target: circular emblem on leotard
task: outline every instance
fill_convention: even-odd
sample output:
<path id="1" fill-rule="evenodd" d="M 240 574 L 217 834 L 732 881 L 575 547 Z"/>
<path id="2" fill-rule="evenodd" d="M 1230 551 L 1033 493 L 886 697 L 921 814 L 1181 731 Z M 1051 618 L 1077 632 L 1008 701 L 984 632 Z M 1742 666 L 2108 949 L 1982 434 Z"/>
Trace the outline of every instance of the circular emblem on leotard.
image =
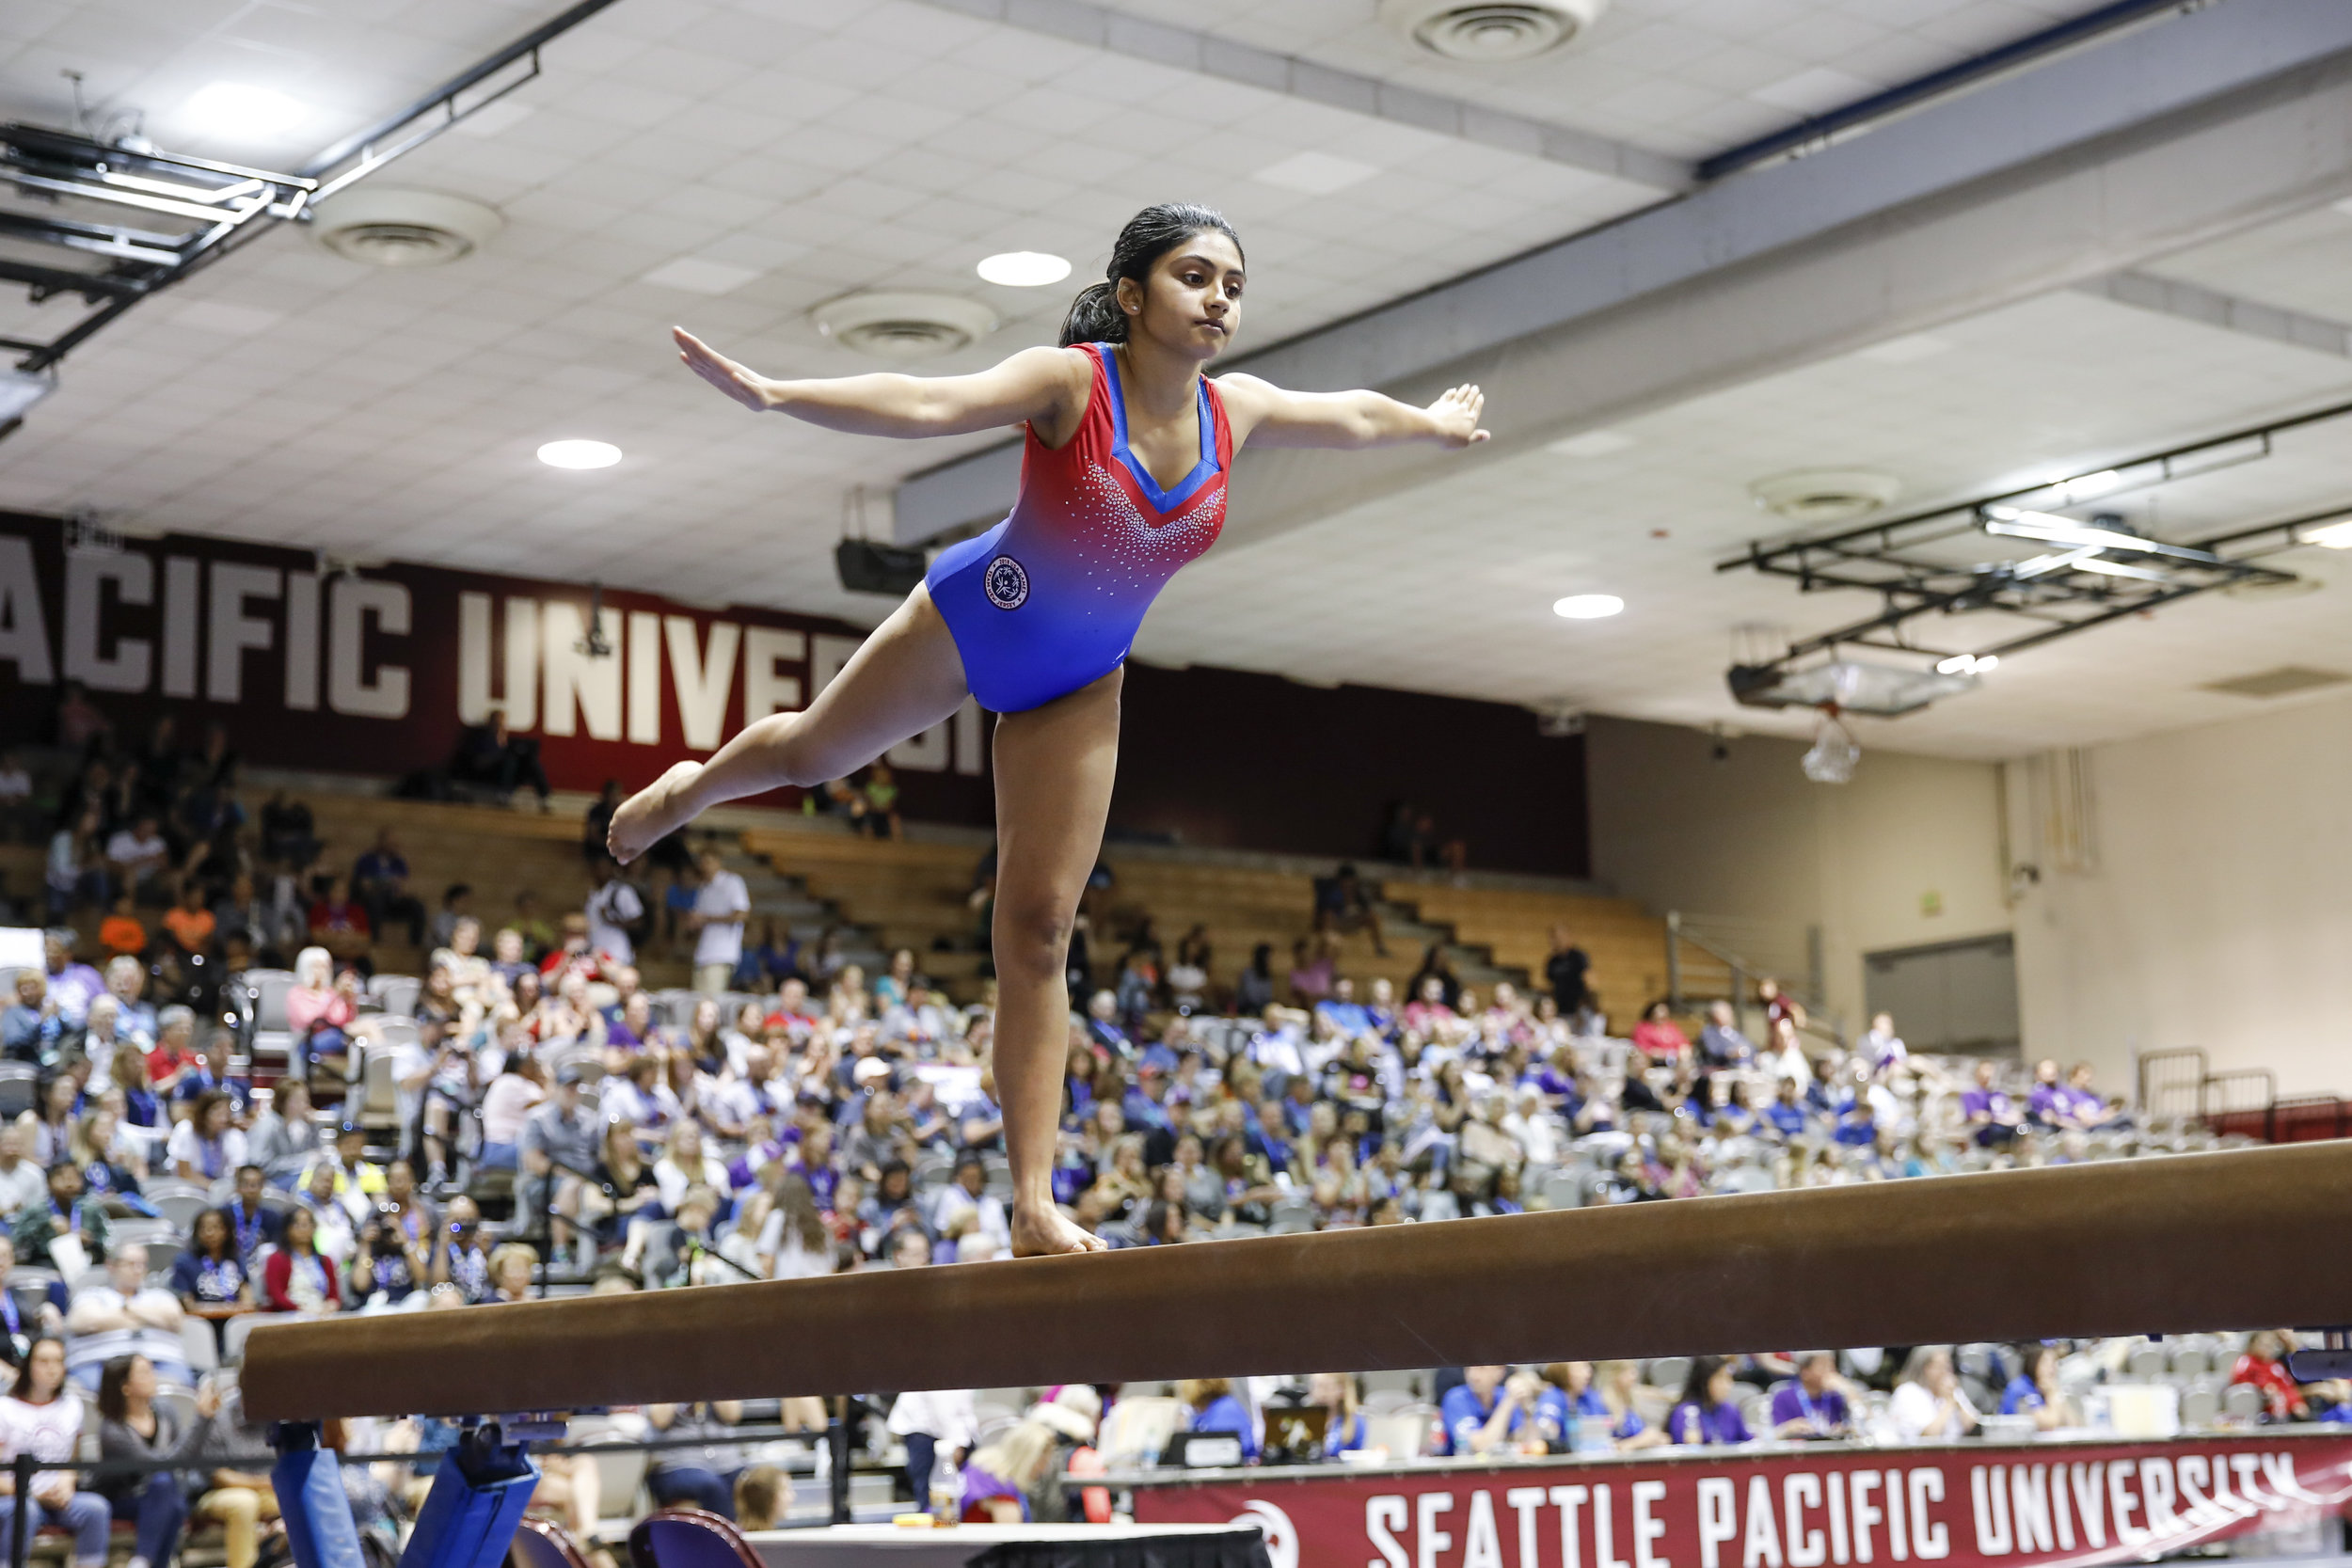
<path id="1" fill-rule="evenodd" d="M 983 576 L 984 592 L 990 602 L 1001 610 L 1017 610 L 1026 599 L 1029 590 L 1029 581 L 1025 568 L 1009 555 L 1000 555 L 989 562 Z"/>

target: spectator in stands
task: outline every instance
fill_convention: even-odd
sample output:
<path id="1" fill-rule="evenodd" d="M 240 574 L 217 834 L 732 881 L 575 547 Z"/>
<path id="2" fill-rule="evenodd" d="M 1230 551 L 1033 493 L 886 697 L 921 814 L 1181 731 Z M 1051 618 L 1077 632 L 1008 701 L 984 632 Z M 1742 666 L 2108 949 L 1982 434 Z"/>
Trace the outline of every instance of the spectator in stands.
<path id="1" fill-rule="evenodd" d="M 1633 1045 L 1654 1062 L 1676 1069 L 1692 1061 L 1692 1049 L 1689 1038 L 1673 1020 L 1669 1004 L 1664 998 L 1651 1002 L 1635 1026 L 1630 1037 Z"/>
<path id="2" fill-rule="evenodd" d="M 1440 1402 L 1440 1415 L 1445 1435 L 1443 1452 L 1455 1455 L 1482 1455 L 1495 1450 L 1508 1451 L 1512 1444 L 1525 1435 L 1534 1391 L 1527 1385 L 1512 1379 L 1507 1366 L 1490 1365 L 1463 1368 L 1463 1382 L 1447 1390 Z"/>
<path id="3" fill-rule="evenodd" d="M 1796 1378 L 1779 1385 L 1772 1393 L 1770 1411 L 1772 1435 L 1782 1440 L 1842 1438 L 1852 1433 L 1851 1413 L 1836 1369 L 1836 1357 L 1829 1352 L 1812 1352 L 1798 1357 Z"/>
<path id="4" fill-rule="evenodd" d="M 307 1084 L 299 1078 L 279 1079 L 268 1107 L 261 1114 L 247 1136 L 247 1160 L 262 1169 L 271 1185 L 291 1185 L 299 1172 L 318 1157 L 322 1135 L 311 1117 L 310 1096 Z"/>
<path id="5" fill-rule="evenodd" d="M 1947 1440 L 1967 1436 L 1979 1429 L 1979 1418 L 1960 1383 L 1948 1346 L 1921 1346 L 1912 1350 L 1888 1406 L 1888 1416 L 1902 1442 Z"/>
<path id="6" fill-rule="evenodd" d="M 1573 1021 L 1583 1011 L 1590 999 L 1589 977 L 1590 958 L 1574 942 L 1565 927 L 1554 926 L 1549 932 L 1550 951 L 1545 964 L 1544 976 L 1561 1016 Z"/>
<path id="7" fill-rule="evenodd" d="M 1670 1440 L 1663 1431 L 1649 1427 L 1636 1409 L 1634 1395 L 1640 1384 L 1640 1365 L 1628 1359 L 1601 1362 L 1595 1370 L 1596 1382 L 1610 1415 L 1609 1438 L 1617 1451 L 1633 1451 L 1666 1444 Z"/>
<path id="8" fill-rule="evenodd" d="M 158 1382 L 155 1367 L 147 1356 L 135 1354 L 109 1361 L 101 1378 L 96 1403 L 101 1419 L 99 1457 L 108 1460 L 175 1463 L 192 1460 L 202 1440 L 203 1425 L 218 1409 L 217 1392 L 210 1384 L 199 1388 L 196 1399 L 197 1423 L 183 1431 L 172 1409 L 155 1403 Z M 125 1568 L 169 1568 L 189 1510 L 178 1474 L 167 1470 L 94 1477 L 93 1488 L 107 1499 L 113 1519 L 133 1523 L 135 1528 L 134 1553 Z"/>
<path id="9" fill-rule="evenodd" d="M 235 1237 L 226 1214 L 217 1209 L 199 1212 L 192 1225 L 189 1244 L 173 1264 L 172 1284 L 184 1315 L 210 1320 L 219 1351 L 226 1352 L 226 1324 L 229 1320 L 255 1309 L 252 1278 L 237 1253 Z"/>
<path id="10" fill-rule="evenodd" d="M 29 1208 L 43 1203 L 47 1196 L 47 1184 L 42 1168 L 24 1157 L 24 1133 L 13 1122 L 0 1124 L 0 1214 L 11 1219 Z"/>
<path id="11" fill-rule="evenodd" d="M 644 905 L 636 888 L 622 876 L 618 864 L 601 854 L 590 862 L 599 884 L 589 896 L 585 908 L 589 949 L 602 959 L 608 970 L 635 963 L 634 932 L 644 919 Z"/>
<path id="12" fill-rule="evenodd" d="M 594 1114 L 583 1107 L 580 1095 L 581 1072 L 578 1063 L 566 1062 L 557 1069 L 552 1095 L 524 1119 L 517 1145 L 523 1179 L 517 1188 L 516 1219 L 528 1233 L 536 1229 L 544 1218 L 552 1227 L 549 1232 L 558 1249 L 573 1244 L 581 1181 L 594 1174 L 600 1131 Z"/>
<path id="13" fill-rule="evenodd" d="M 723 995 L 742 951 L 743 927 L 752 904 L 742 877 L 726 869 L 718 849 L 706 847 L 698 858 L 700 888 L 687 926 L 696 936 L 693 963 L 696 989 L 707 995 Z"/>
<path id="14" fill-rule="evenodd" d="M 464 728 L 447 771 L 452 783 L 485 787 L 503 801 L 519 787 L 528 784 L 536 795 L 543 814 L 550 809 L 551 788 L 540 758 L 539 742 L 534 738 L 512 735 L 502 706 L 494 706 L 485 722 Z"/>
<path id="15" fill-rule="evenodd" d="M 226 1092 L 213 1089 L 199 1097 L 188 1118 L 174 1126 L 167 1147 L 167 1159 L 173 1175 L 183 1180 L 208 1187 L 247 1163 L 246 1134 L 232 1124 L 233 1102 Z"/>
<path id="16" fill-rule="evenodd" d="M 58 827 L 51 838 L 44 871 L 47 914 L 53 922 L 61 922 L 77 910 L 106 903 L 110 879 L 101 840 L 103 816 L 100 807 L 93 803 Z"/>
<path id="17" fill-rule="evenodd" d="M 278 1519 L 279 1510 L 271 1477 L 277 1455 L 264 1430 L 245 1420 L 240 1394 L 233 1386 L 223 1390 L 217 1409 L 203 1422 L 197 1453 L 203 1485 L 191 1509 L 192 1517 L 223 1526 L 225 1568 L 256 1568 L 262 1522 Z"/>
<path id="18" fill-rule="evenodd" d="M 105 1283 L 84 1288 L 75 1295 L 66 1320 L 69 1334 L 77 1338 L 103 1333 L 150 1329 L 176 1337 L 184 1317 L 181 1303 L 171 1292 L 147 1284 L 148 1254 L 143 1244 L 130 1243 L 115 1248 L 105 1261 Z"/>
<path id="19" fill-rule="evenodd" d="M 148 942 L 147 928 L 135 912 L 133 894 L 126 889 L 116 895 L 105 919 L 100 924 L 99 945 L 111 957 L 131 957 L 135 959 L 145 952 Z"/>
<path id="20" fill-rule="evenodd" d="M 20 970 L 15 978 L 15 1001 L 0 1018 L 0 1055 L 8 1060 L 53 1068 L 60 1056 L 66 1027 L 54 1000 L 50 997 L 46 974 L 38 969 Z"/>
<path id="21" fill-rule="evenodd" d="M 175 1006 L 161 1009 L 157 1017 L 154 1046 L 145 1053 L 145 1087 L 166 1101 L 174 1098 L 184 1077 L 199 1063 L 193 1047 L 195 1015 L 189 1007 Z"/>
<path id="22" fill-rule="evenodd" d="M 359 986 L 356 970 L 335 973 L 333 957 L 326 946 L 304 947 L 294 963 L 295 985 L 288 990 L 285 1005 L 288 1025 L 310 1072 L 340 1080 L 345 1072 L 352 1031 L 357 1021 Z"/>
<path id="23" fill-rule="evenodd" d="M 1874 1071 L 1888 1071 L 1904 1064 L 1909 1056 L 1908 1047 L 1896 1031 L 1891 1014 L 1882 1011 L 1872 1015 L 1870 1025 L 1856 1048 L 1857 1053 L 1867 1061 Z"/>
<path id="24" fill-rule="evenodd" d="M 1979 1147 L 2003 1148 L 2014 1141 L 2026 1117 L 2008 1093 L 1997 1086 L 1998 1068 L 1992 1060 L 1979 1060 L 1975 1068 L 1973 1086 L 1961 1096 L 1961 1106 L 1970 1134 Z"/>
<path id="25" fill-rule="evenodd" d="M 53 1278 L 38 1283 L 17 1275 L 15 1247 L 8 1234 L 0 1231 L 0 1332 L 11 1342 L 0 1352 L 0 1360 L 7 1359 L 36 1334 L 59 1332 L 70 1297 L 63 1280 Z"/>
<path id="26" fill-rule="evenodd" d="M 357 860 L 350 877 L 351 895 L 365 913 L 369 931 L 387 934 L 394 922 L 407 926 L 410 946 L 423 947 L 428 915 L 422 904 L 408 889 L 409 867 L 391 827 L 379 827 L 373 846 Z"/>
<path id="27" fill-rule="evenodd" d="M 205 888 L 200 882 L 191 879 L 181 887 L 179 903 L 162 916 L 160 923 L 173 951 L 185 958 L 209 958 L 216 950 L 218 918 L 205 903 Z"/>
<path id="28" fill-rule="evenodd" d="M 159 819 L 151 813 L 142 813 L 128 825 L 119 829 L 106 840 L 105 856 L 107 866 L 117 889 L 135 894 L 142 902 L 160 904 L 170 902 L 171 890 L 166 883 L 171 868 L 169 845 L 161 834 Z"/>
<path id="29" fill-rule="evenodd" d="M 1027 1495 L 1044 1481 L 1056 1450 L 1056 1434 L 1041 1422 L 1025 1419 L 1014 1424 L 999 1437 L 972 1452 L 962 1466 L 961 1520 L 967 1523 L 1015 1525 L 1028 1522 L 1032 1514 Z"/>
<path id="30" fill-rule="evenodd" d="M 915 1508 L 924 1511 L 933 1510 L 942 1479 L 950 1488 L 977 1439 L 977 1417 L 971 1389 L 902 1393 L 893 1404 L 886 1424 L 888 1432 L 901 1439 L 907 1453 L 907 1474 Z"/>
<path id="31" fill-rule="evenodd" d="M 1255 945 L 1248 964 L 1236 980 L 1234 997 L 1234 1012 L 1243 1017 L 1260 1016 L 1274 1000 L 1274 978 L 1271 972 L 1272 944 L 1262 942 Z"/>
<path id="32" fill-rule="evenodd" d="M 1693 1357 L 1678 1401 L 1670 1412 L 1665 1425 L 1671 1441 L 1681 1446 L 1742 1444 L 1753 1440 L 1735 1401 L 1737 1387 L 1732 1362 L 1722 1356 L 1705 1355 Z"/>
<path id="33" fill-rule="evenodd" d="M 306 918 L 310 942 L 326 951 L 341 966 L 367 967 L 373 931 L 366 911 L 350 897 L 350 879 L 339 874 L 329 879 L 324 894 L 310 905 Z"/>
<path id="34" fill-rule="evenodd" d="M 2266 1422 L 2310 1419 L 2312 1410 L 2304 1393 L 2289 1372 L 2284 1358 L 2289 1346 L 2286 1335 L 2266 1329 L 2250 1336 L 2247 1348 L 2234 1364 L 2229 1380 L 2232 1385 L 2249 1385 L 2262 1394 L 2261 1418 Z"/>
<path id="35" fill-rule="evenodd" d="M 46 1168 L 47 1200 L 18 1212 L 10 1228 L 14 1254 L 31 1265 L 63 1271 L 69 1259 L 51 1250 L 59 1240 L 71 1241 L 70 1253 L 78 1254 L 74 1265 L 79 1268 L 105 1255 L 106 1216 L 102 1203 L 85 1196 L 85 1180 L 79 1167 L 63 1159 Z"/>
<path id="36" fill-rule="evenodd" d="M 738 1402 L 723 1401 L 707 1403 L 652 1404 L 644 1408 L 646 1419 L 660 1438 L 675 1443 L 707 1435 L 712 1441 L 702 1448 L 667 1448 L 650 1454 L 645 1485 L 657 1504 L 663 1507 L 692 1505 L 731 1519 L 735 1517 L 733 1480 L 742 1469 L 743 1449 L 730 1441 L 734 1428 L 742 1422 L 742 1405 Z"/>
<path id="37" fill-rule="evenodd" d="M 105 981 L 97 970 L 74 958 L 77 937 L 72 928 L 61 927 L 46 931 L 44 939 L 47 998 L 69 1029 L 78 1030 L 84 1026 L 90 1003 L 105 991 Z"/>
<path id="38" fill-rule="evenodd" d="M 1734 1008 L 1728 1001 L 1719 1000 L 1709 1005 L 1707 1023 L 1702 1030 L 1697 1045 L 1698 1060 L 1711 1070 L 1737 1069 L 1752 1064 L 1756 1054 L 1755 1046 L 1738 1026 Z"/>
<path id="39" fill-rule="evenodd" d="M 65 1393 L 65 1346 L 56 1338 L 44 1336 L 34 1340 L 25 1355 L 21 1381 L 0 1400 L 0 1460 L 27 1454 L 43 1461 L 69 1462 L 76 1458 L 85 1415 L 81 1401 Z M 1 1481 L 0 1532 L 12 1528 L 18 1509 L 25 1509 L 32 1528 L 57 1528 L 72 1534 L 73 1568 L 105 1568 L 112 1512 L 103 1496 L 78 1489 L 74 1471 L 44 1470 L 34 1472 L 29 1498 L 13 1496 L 13 1480 Z"/>
<path id="40" fill-rule="evenodd" d="M 1353 863 L 1342 863 L 1331 877 L 1313 879 L 1313 929 L 1320 934 L 1344 936 L 1362 930 L 1370 932 L 1377 956 L 1388 956 L 1381 919 L 1370 888 L 1360 879 Z"/>
<path id="41" fill-rule="evenodd" d="M 2072 1400 L 2063 1392 L 2059 1376 L 2059 1353 L 2055 1346 L 2033 1341 L 2015 1348 L 2019 1370 L 2003 1392 L 1999 1412 L 2004 1416 L 2031 1415 L 2038 1431 L 2046 1432 L 2081 1426 L 2082 1422 Z"/>
<path id="42" fill-rule="evenodd" d="M 297 1206 L 287 1214 L 278 1244 L 271 1254 L 262 1272 L 260 1307 L 266 1311 L 320 1313 L 340 1309 L 340 1286 L 334 1262 L 317 1249 L 318 1217 L 312 1210 Z"/>

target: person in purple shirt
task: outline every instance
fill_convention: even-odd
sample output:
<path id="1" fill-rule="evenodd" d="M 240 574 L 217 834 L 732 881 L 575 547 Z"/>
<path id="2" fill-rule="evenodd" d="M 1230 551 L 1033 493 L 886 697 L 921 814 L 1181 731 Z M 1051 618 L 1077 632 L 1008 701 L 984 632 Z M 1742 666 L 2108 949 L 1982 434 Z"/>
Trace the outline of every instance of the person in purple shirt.
<path id="1" fill-rule="evenodd" d="M 1962 1107 L 1975 1140 L 1981 1147 L 2000 1147 L 2013 1141 L 2026 1117 L 2010 1096 L 1996 1086 L 1997 1067 L 1992 1060 L 1980 1060 L 1976 1066 L 1974 1086 L 1962 1094 Z"/>
<path id="2" fill-rule="evenodd" d="M 1770 1410 L 1772 1435 L 1783 1440 L 1823 1439 L 1851 1435 L 1851 1417 L 1846 1395 L 1838 1388 L 1834 1356 L 1828 1352 L 1810 1352 L 1799 1357 L 1797 1378 L 1781 1384 L 1772 1394 Z"/>
<path id="3" fill-rule="evenodd" d="M 1737 1387 L 1730 1360 L 1718 1356 L 1694 1357 L 1680 1400 L 1668 1415 L 1667 1431 L 1670 1441 L 1683 1446 L 1745 1444 L 1753 1439 L 1733 1399 Z"/>
<path id="4" fill-rule="evenodd" d="M 44 942 L 47 996 L 68 1025 L 78 1027 L 84 1023 L 91 1000 L 105 992 L 104 979 L 95 968 L 73 958 L 77 935 L 71 927 L 61 927 L 46 931 Z"/>
<path id="5" fill-rule="evenodd" d="M 2034 1121 L 2052 1127 L 2072 1126 L 2072 1101 L 2065 1085 L 2060 1080 L 2058 1065 L 2055 1060 L 2044 1058 L 2036 1065 L 2034 1085 L 2028 1098 L 2028 1113 Z"/>

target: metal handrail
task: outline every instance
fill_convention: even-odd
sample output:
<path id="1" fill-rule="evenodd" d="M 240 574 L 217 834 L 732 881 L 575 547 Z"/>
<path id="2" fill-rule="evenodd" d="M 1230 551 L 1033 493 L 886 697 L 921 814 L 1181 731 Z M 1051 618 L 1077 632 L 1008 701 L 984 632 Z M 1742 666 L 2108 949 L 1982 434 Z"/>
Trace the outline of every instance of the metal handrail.
<path id="1" fill-rule="evenodd" d="M 1682 911 L 1670 910 L 1666 915 L 1666 965 L 1669 1006 L 1677 1012 L 1687 1011 L 1688 999 L 1683 990 L 1681 948 L 1687 944 L 1725 966 L 1730 975 L 1730 1000 L 1737 1022 L 1744 1031 L 1749 1006 L 1750 980 L 1765 978 L 1766 972 L 1756 964 L 1687 931 Z M 1790 992 L 1807 1013 L 1800 1031 L 1842 1049 L 1848 1044 L 1841 1021 L 1829 1008 L 1818 984 L 1813 984 L 1804 992 Z"/>

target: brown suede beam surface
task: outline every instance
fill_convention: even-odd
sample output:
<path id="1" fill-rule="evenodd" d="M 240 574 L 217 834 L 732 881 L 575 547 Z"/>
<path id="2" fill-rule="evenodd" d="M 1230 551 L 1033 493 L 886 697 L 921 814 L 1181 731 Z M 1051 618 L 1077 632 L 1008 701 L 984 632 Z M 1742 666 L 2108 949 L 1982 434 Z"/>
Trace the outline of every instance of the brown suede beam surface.
<path id="1" fill-rule="evenodd" d="M 644 1293 L 265 1324 L 248 1338 L 242 1381 L 247 1416 L 262 1420 L 401 1414 L 502 1414 L 664 1402 L 1739 1352 L 2337 1324 L 2352 1318 L 2352 1141 L 1495 1217 Z"/>

